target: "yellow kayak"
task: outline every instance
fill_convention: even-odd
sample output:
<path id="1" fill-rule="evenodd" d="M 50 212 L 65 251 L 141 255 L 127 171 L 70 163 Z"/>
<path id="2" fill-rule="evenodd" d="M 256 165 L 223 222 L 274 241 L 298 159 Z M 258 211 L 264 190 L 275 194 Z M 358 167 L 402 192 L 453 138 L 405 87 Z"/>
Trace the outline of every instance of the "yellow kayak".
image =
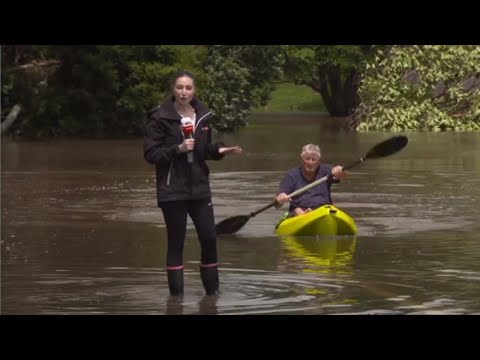
<path id="1" fill-rule="evenodd" d="M 325 205 L 305 214 L 287 218 L 283 220 L 277 225 L 276 234 L 281 235 L 311 236 L 322 235 L 356 235 L 358 231 L 355 223 L 352 217 L 338 208 L 332 205 Z"/>

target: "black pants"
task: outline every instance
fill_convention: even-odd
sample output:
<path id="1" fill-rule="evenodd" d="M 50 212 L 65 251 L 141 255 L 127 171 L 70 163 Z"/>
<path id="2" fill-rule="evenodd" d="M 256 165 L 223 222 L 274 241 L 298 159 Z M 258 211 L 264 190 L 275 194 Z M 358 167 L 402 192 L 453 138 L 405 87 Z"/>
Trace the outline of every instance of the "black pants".
<path id="1" fill-rule="evenodd" d="M 172 270 L 183 268 L 183 254 L 186 232 L 187 218 L 187 214 L 190 216 L 195 226 L 201 247 L 201 266 L 215 266 L 217 263 L 217 248 L 214 213 L 213 207 L 211 199 L 202 199 L 200 200 L 192 200 L 168 202 L 162 203 L 161 207 L 164 217 L 167 229 L 168 240 L 167 263 L 167 268 Z"/>

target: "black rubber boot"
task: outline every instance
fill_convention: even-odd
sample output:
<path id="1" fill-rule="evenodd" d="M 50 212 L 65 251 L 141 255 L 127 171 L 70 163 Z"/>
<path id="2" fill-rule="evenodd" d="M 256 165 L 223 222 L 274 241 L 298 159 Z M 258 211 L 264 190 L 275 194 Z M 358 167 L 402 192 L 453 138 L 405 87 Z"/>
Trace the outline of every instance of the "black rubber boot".
<path id="1" fill-rule="evenodd" d="M 170 294 L 175 296 L 178 295 L 182 295 L 184 290 L 184 276 L 183 269 L 177 269 L 175 270 L 167 270 L 168 282 L 170 293 Z"/>
<path id="2" fill-rule="evenodd" d="M 218 293 L 219 287 L 219 281 L 218 268 L 219 267 L 216 266 L 212 267 L 200 267 L 200 272 L 202 283 L 207 295 L 214 295 Z"/>

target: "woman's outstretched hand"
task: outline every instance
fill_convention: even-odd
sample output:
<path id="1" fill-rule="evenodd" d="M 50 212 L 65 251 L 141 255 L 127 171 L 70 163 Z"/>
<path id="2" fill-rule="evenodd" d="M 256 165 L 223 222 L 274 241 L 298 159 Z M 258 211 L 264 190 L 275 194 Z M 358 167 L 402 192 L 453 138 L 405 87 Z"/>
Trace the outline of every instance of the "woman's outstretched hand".
<path id="1" fill-rule="evenodd" d="M 241 154 L 243 150 L 242 149 L 242 148 L 238 146 L 233 146 L 235 147 L 222 147 L 218 150 L 220 154 L 226 154 L 224 155 L 231 154 Z"/>

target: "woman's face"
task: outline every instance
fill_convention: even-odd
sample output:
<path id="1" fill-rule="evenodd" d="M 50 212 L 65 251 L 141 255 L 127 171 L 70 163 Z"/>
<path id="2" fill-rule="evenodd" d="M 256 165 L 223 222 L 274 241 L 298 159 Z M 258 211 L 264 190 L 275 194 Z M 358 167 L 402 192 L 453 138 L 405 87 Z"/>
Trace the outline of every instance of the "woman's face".
<path id="1" fill-rule="evenodd" d="M 174 94 L 176 101 L 180 104 L 185 105 L 190 103 L 192 99 L 195 94 L 195 88 L 193 79 L 187 76 L 183 76 L 178 78 L 175 83 L 174 88 Z"/>

